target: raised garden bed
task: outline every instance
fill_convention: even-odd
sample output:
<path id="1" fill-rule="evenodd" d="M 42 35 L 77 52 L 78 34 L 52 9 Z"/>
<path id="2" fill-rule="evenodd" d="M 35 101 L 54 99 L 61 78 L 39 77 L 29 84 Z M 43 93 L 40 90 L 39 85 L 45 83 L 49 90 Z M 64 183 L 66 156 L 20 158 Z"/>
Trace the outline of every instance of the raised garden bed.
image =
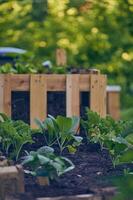
<path id="1" fill-rule="evenodd" d="M 12 195 L 18 193 L 24 193 L 24 173 L 22 168 L 23 167 L 19 165 L 17 166 L 12 166 L 0 167 L 0 200 L 5 200 L 8 195 Z"/>
<path id="2" fill-rule="evenodd" d="M 99 74 L 89 74 L 47 75 L 13 75 L 9 74 L 5 75 L 0 75 L 0 90 L 1 94 L 0 105 L 0 109 L 5 112 L 8 116 L 12 116 L 17 118 L 13 109 L 16 109 L 13 102 L 15 99 L 16 92 L 19 98 L 19 92 L 25 92 L 26 99 L 25 103 L 28 110 L 29 117 L 22 119 L 29 122 L 33 128 L 39 128 L 39 132 L 33 134 L 29 126 L 20 121 L 16 122 L 4 116 L 2 123 L 4 124 L 1 130 L 7 134 L 7 139 L 12 142 L 10 147 L 5 150 L 1 143 L 3 153 L 7 156 L 12 156 L 14 153 L 14 159 L 16 158 L 17 163 L 21 163 L 21 159 L 17 161 L 20 155 L 20 159 L 24 154 L 25 149 L 33 162 L 35 154 L 35 160 L 37 156 L 41 160 L 37 160 L 39 167 L 30 171 L 29 170 L 32 166 L 25 168 L 28 173 L 32 173 L 35 177 L 29 175 L 25 175 L 23 187 L 25 186 L 25 192 L 21 190 L 12 198 L 21 200 L 25 199 L 42 200 L 76 199 L 95 200 L 110 200 L 115 193 L 115 188 L 112 188 L 112 182 L 110 177 L 123 174 L 123 170 L 128 168 L 133 169 L 133 165 L 121 166 L 114 167 L 117 156 L 120 156 L 128 147 L 132 148 L 132 145 L 125 139 L 123 134 L 121 139 L 118 134 L 121 129 L 121 124 L 114 121 L 110 118 L 100 118 L 100 116 L 105 117 L 106 115 L 106 76 Z M 87 105 L 92 110 L 98 113 L 92 113 L 88 110 L 89 115 L 82 119 L 84 130 L 78 129 L 79 125 L 79 116 L 83 115 L 82 109 L 83 105 Z M 56 105 L 58 112 L 54 111 L 54 116 L 57 116 L 59 110 L 70 118 L 67 118 L 60 116 L 53 118 L 53 116 L 46 117 L 49 113 L 53 115 L 51 105 L 55 106 L 54 101 L 58 104 L 61 98 L 61 108 Z M 42 186 L 37 183 L 37 178 L 39 177 L 47 178 L 47 184 L 50 179 L 50 185 Z M 43 147 L 41 146 L 53 149 L 51 153 L 38 153 L 38 148 Z M 53 137 L 50 142 L 52 141 L 52 146 L 47 143 L 49 137 L 49 133 Z M 120 144 L 123 150 L 117 151 L 117 148 L 112 148 Z M 55 168 L 53 173 L 49 172 L 50 168 L 46 169 L 48 166 Z M 18 141 L 19 146 L 18 147 L 18 152 L 13 151 Z M 12 134 L 8 133 L 7 127 L 13 132 L 14 138 L 11 137 Z M 53 93 L 56 92 L 56 96 L 53 102 Z M 48 120 L 47 123 L 39 121 L 44 119 Z M 48 176 L 51 173 L 55 179 L 51 181 L 52 177 Z M 87 128 L 88 133 L 86 132 L 85 123 L 88 123 Z M 68 145 L 63 148 L 61 142 Z M 19 141 L 16 136 L 17 134 L 20 136 Z M 27 141 L 24 140 L 23 133 L 27 139 Z M 34 118 L 37 118 L 36 123 L 34 123 Z M 48 137 L 45 141 L 45 133 Z M 67 165 L 63 159 L 66 158 Z M 106 150 L 102 147 L 106 145 Z M 110 153 L 114 150 L 114 155 Z M 29 151 L 34 151 L 31 155 Z M 77 147 L 77 153 L 74 152 Z M 79 135 L 83 136 L 82 140 Z M 55 143 L 53 138 L 56 137 Z M 69 167 L 71 170 L 66 171 Z M 90 120 L 92 124 L 89 126 Z M 65 137 L 68 133 L 69 137 Z M 87 143 L 90 142 L 90 137 L 92 143 Z M 21 106 L 19 102 L 18 107 Z M 43 175 L 42 171 L 45 171 Z M 59 95 L 59 100 L 57 97 Z M 71 116 L 76 116 L 75 118 Z"/>
<path id="3" fill-rule="evenodd" d="M 26 104 L 30 105 L 25 107 L 29 110 L 29 117 L 27 117 L 32 127 L 35 127 L 34 118 L 38 118 L 42 120 L 46 118 L 49 108 L 47 110 L 47 102 L 48 104 L 47 98 L 48 92 L 66 92 L 66 116 L 80 116 L 80 92 L 89 92 L 88 101 L 89 106 L 91 110 L 98 112 L 102 116 L 106 116 L 106 76 L 101 74 L 79 74 L 57 75 L 51 74 L 47 75 L 45 74 L 37 75 L 19 75 L 7 74 L 5 75 L 0 75 L 0 90 L 1 94 L 0 105 L 0 111 L 5 113 L 9 116 L 12 116 L 13 112 L 12 107 L 12 98 L 15 92 L 29 92 L 30 94 L 28 98 L 30 102 Z"/>
<path id="4" fill-rule="evenodd" d="M 84 144 L 79 147 L 77 154 L 71 155 L 65 151 L 63 155 L 70 159 L 75 165 L 75 169 L 68 173 L 62 176 L 56 180 L 51 182 L 50 186 L 44 186 L 42 187 L 37 184 L 35 179 L 30 176 L 25 175 L 25 193 L 20 195 L 19 198 L 22 199 L 26 198 L 30 199 L 45 200 L 65 200 L 70 199 L 101 200 L 111 200 L 115 193 L 116 193 L 116 189 L 112 185 L 111 176 L 121 175 L 125 166 L 119 166 L 114 169 L 112 162 L 108 153 L 106 150 L 101 151 L 99 145 L 95 144 Z M 30 149 L 36 148 L 34 144 L 33 148 L 31 145 Z M 127 166 L 133 168 L 133 165 L 129 165 Z"/>

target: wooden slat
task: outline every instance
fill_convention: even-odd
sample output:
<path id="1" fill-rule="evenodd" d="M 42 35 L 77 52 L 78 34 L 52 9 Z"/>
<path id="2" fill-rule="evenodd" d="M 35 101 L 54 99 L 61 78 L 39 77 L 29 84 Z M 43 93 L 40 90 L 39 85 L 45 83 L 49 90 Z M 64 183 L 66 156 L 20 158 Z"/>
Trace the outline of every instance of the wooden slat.
<path id="1" fill-rule="evenodd" d="M 49 75 L 40 75 L 42 76 L 46 76 L 47 82 L 47 91 L 65 91 L 66 89 L 66 75 L 51 74 Z M 22 75 L 10 75 L 11 77 L 11 86 L 13 91 L 29 91 L 30 89 L 30 75 L 24 74 L 20 74 Z M 80 91 L 89 91 L 90 89 L 90 83 L 88 77 L 90 77 L 90 75 L 88 74 L 84 74 L 82 75 L 78 75 L 80 76 L 79 81 L 80 82 L 79 87 Z"/>
<path id="2" fill-rule="evenodd" d="M 53 75 L 49 74 L 51 75 L 46 75 L 47 81 L 47 91 L 65 91 L 66 89 L 66 75 L 62 75 L 56 74 Z"/>
<path id="3" fill-rule="evenodd" d="M 80 76 L 79 83 L 80 81 L 79 87 L 80 91 L 85 92 L 83 91 L 87 91 L 87 93 L 90 89 L 90 75 L 88 74 L 84 74 L 82 75 L 78 75 Z"/>
<path id="4" fill-rule="evenodd" d="M 4 93 L 3 89 L 4 85 L 4 75 L 0 75 L 0 112 L 4 112 Z"/>
<path id="5" fill-rule="evenodd" d="M 107 110 L 108 114 L 112 116 L 115 120 L 119 120 L 120 118 L 120 96 L 119 92 L 108 92 L 107 95 Z"/>
<path id="6" fill-rule="evenodd" d="M 91 110 L 96 112 L 100 114 L 101 117 L 105 117 L 106 115 L 106 76 L 104 75 L 91 75 L 90 78 L 90 108 Z"/>
<path id="7" fill-rule="evenodd" d="M 100 75 L 99 78 L 99 112 L 100 116 L 105 117 L 106 117 L 107 112 L 106 108 L 107 108 L 106 104 L 107 94 L 106 92 L 107 80 L 105 75 Z"/>
<path id="8" fill-rule="evenodd" d="M 66 90 L 66 94 L 67 102 L 66 100 L 67 116 L 69 117 L 76 116 L 80 116 L 80 100 L 79 85 L 79 75 L 67 75 Z"/>
<path id="9" fill-rule="evenodd" d="M 29 91 L 30 89 L 30 75 L 26 74 L 20 74 L 22 75 L 16 74 L 18 75 L 10 75 L 11 77 L 11 87 L 13 91 Z"/>
<path id="10" fill-rule="evenodd" d="M 11 78 L 10 74 L 6 74 L 5 76 L 4 74 L 4 92 L 3 90 L 4 94 L 4 110 L 3 108 L 4 113 L 8 115 L 9 116 L 11 116 Z"/>
<path id="11" fill-rule="evenodd" d="M 42 197 L 35 199 L 38 200 L 102 200 L 103 199 L 102 196 L 98 195 L 88 194 L 84 194 L 80 195 L 76 195 L 68 196 L 52 197 Z"/>
<path id="12" fill-rule="evenodd" d="M 44 120 L 46 118 L 47 112 L 47 85 L 46 76 L 42 75 L 31 75 L 30 82 L 30 123 L 32 128 L 36 128 L 36 123 L 35 125 L 34 119 L 37 118 L 41 120 Z"/>
<path id="13" fill-rule="evenodd" d="M 22 166 L 18 165 L 17 166 L 13 166 L 1 167 L 0 170 L 0 197 L 1 197 L 0 199 L 6 199 L 6 195 L 9 193 L 13 194 L 20 193 L 24 193 L 24 172 Z"/>

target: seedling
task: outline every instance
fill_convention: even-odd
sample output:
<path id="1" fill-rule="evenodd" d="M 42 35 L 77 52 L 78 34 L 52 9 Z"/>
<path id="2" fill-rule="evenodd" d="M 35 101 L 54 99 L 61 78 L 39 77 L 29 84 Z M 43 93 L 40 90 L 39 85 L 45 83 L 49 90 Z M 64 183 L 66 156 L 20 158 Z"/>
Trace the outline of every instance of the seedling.
<path id="1" fill-rule="evenodd" d="M 50 115 L 49 115 L 44 122 L 39 121 L 41 120 L 36 119 L 36 122 L 41 130 L 42 134 L 44 135 L 45 141 L 48 146 L 52 146 L 56 144 L 57 144 L 60 150 L 60 153 L 62 153 L 65 148 L 66 150 L 66 148 L 71 152 L 75 152 L 77 147 L 81 144 L 82 140 L 82 137 L 76 135 L 79 125 L 79 119 L 78 117 L 74 117 L 70 118 L 61 116 L 57 116 L 57 118 L 55 118 Z"/>
<path id="2" fill-rule="evenodd" d="M 74 167 L 73 163 L 68 159 L 66 157 L 58 156 L 55 155 L 54 150 L 53 148 L 46 146 L 40 148 L 36 151 L 31 151 L 30 153 L 26 152 L 27 154 L 24 158 L 22 165 L 26 165 L 30 167 L 30 170 L 25 170 L 25 172 L 34 176 L 38 177 L 43 177 L 45 178 L 44 183 L 46 183 L 47 178 L 51 180 L 54 179 L 55 179 L 59 176 L 73 169 Z M 41 179 L 41 184 L 42 182 L 42 178 Z M 47 183 L 48 185 L 48 180 Z"/>

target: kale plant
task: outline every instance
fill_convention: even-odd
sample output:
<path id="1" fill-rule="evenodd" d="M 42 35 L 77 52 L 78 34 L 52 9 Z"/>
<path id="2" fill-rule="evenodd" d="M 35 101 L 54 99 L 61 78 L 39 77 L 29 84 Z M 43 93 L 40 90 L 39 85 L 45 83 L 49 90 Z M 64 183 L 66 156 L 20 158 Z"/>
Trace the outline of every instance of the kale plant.
<path id="1" fill-rule="evenodd" d="M 31 129 L 30 129 L 29 125 L 20 120 L 15 121 L 8 118 L 5 114 L 1 113 L 0 114 L 0 138 L 1 150 L 8 156 L 17 160 L 20 154 L 20 152 L 22 149 L 23 145 L 27 143 L 31 143 L 33 142 L 32 139 Z"/>
<path id="2" fill-rule="evenodd" d="M 70 118 L 61 116 L 57 116 L 57 118 L 55 118 L 49 115 L 44 122 L 39 121 L 41 120 L 36 119 L 36 122 L 41 130 L 41 131 L 43 134 L 45 139 L 46 145 L 51 146 L 56 145 L 54 144 L 58 145 L 58 146 L 60 150 L 60 154 L 66 148 L 71 152 L 75 152 L 77 147 L 81 144 L 82 140 L 82 137 L 76 135 L 79 125 L 79 119 L 78 117 L 74 117 Z"/>
<path id="3" fill-rule="evenodd" d="M 108 116 L 105 118 L 101 118 L 98 114 L 87 109 L 87 114 L 86 112 L 87 119 L 81 121 L 83 127 L 84 127 L 88 141 L 95 143 L 100 143 L 101 147 L 102 148 L 106 148 L 109 150 L 114 166 L 120 163 L 120 159 L 123 154 L 127 151 L 130 150 L 132 151 L 133 149 L 133 136 L 132 138 L 133 123 L 131 122 L 119 121 L 115 121 L 112 117 Z"/>
<path id="4" fill-rule="evenodd" d="M 30 153 L 26 152 L 27 154 L 24 158 L 22 165 L 25 165 L 29 167 L 31 169 L 29 170 L 25 170 L 26 173 L 31 174 L 34 176 L 42 176 L 47 177 L 50 179 L 55 179 L 59 176 L 73 169 L 74 167 L 73 163 L 68 159 L 66 157 L 58 156 L 55 155 L 54 150 L 53 148 L 47 146 L 43 146 L 36 151 L 31 151 Z"/>

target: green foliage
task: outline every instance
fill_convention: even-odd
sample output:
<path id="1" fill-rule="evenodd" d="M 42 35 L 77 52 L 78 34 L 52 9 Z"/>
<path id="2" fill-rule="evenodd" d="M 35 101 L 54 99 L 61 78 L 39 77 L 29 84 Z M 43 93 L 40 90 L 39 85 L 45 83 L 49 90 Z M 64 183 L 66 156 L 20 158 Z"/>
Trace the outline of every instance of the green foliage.
<path id="1" fill-rule="evenodd" d="M 111 84 L 119 84 L 123 87 L 122 94 L 122 105 L 127 108 L 132 107 L 133 104 L 131 100 L 129 105 L 126 93 L 132 98 L 133 90 L 132 82 L 133 66 L 133 9 L 132 0 L 103 0 L 99 2 L 99 0 L 88 1 L 84 0 L 61 0 L 27 1 L 9 0 L 7 1 L 1 1 L 0 6 L 0 11 L 1 15 L 0 22 L 0 38 L 1 46 L 13 46 L 22 48 L 32 52 L 36 60 L 51 60 L 55 65 L 55 50 L 58 48 L 63 48 L 67 51 L 68 57 L 68 65 L 77 66 L 82 66 L 86 68 L 94 66 L 98 68 L 103 72 L 108 74 L 109 82 Z"/>
<path id="2" fill-rule="evenodd" d="M 103 148 L 103 147 L 108 149 L 112 158 L 112 159 L 114 166 L 117 164 L 121 163 L 123 161 L 124 163 L 124 157 L 122 160 L 122 158 L 128 151 L 132 151 L 133 153 L 133 139 L 132 135 L 133 127 L 133 122 L 116 121 L 109 116 L 105 117 L 107 118 L 102 118 L 96 113 L 89 110 L 87 110 L 87 120 L 82 120 L 82 124 L 86 132 L 87 137 L 89 141 L 96 143 L 100 143 L 101 147 Z M 125 162 L 131 162 L 131 158 L 130 160 L 126 160 L 125 158 Z"/>
<path id="3" fill-rule="evenodd" d="M 132 200 L 133 194 L 133 175 L 131 174 L 129 174 L 127 175 L 115 178 L 114 183 L 115 186 L 117 186 L 119 193 L 117 193 L 115 197 L 114 196 L 113 200 Z"/>
<path id="4" fill-rule="evenodd" d="M 16 121 L 14 121 L 7 117 L 5 114 L 1 113 L 0 114 L 0 118 L 1 116 L 0 123 L 0 144 L 3 152 L 5 152 L 7 156 L 11 156 L 9 157 L 14 158 L 17 160 L 19 158 L 20 152 L 22 149 L 23 145 L 27 143 L 31 143 L 33 142 L 32 140 L 31 131 L 29 125 L 20 120 Z"/>
<path id="5" fill-rule="evenodd" d="M 31 171 L 29 170 L 24 171 L 27 173 L 29 173 L 35 176 L 46 176 L 50 178 L 50 179 L 54 179 L 63 174 L 73 169 L 74 167 L 73 163 L 68 159 L 66 157 L 58 156 L 55 155 L 54 150 L 53 148 L 46 146 L 44 146 L 42 147 L 36 151 L 31 151 L 29 154 L 27 151 L 27 156 L 24 157 L 24 162 L 23 160 L 22 165 L 26 165 L 30 167 Z"/>
<path id="6" fill-rule="evenodd" d="M 133 108 L 127 108 L 129 109 L 122 110 L 121 115 L 122 120 L 132 120 L 133 118 Z"/>
<path id="7" fill-rule="evenodd" d="M 75 152 L 77 147 L 78 146 L 80 145 L 82 141 L 82 137 L 78 136 L 76 136 L 76 133 L 78 129 L 79 125 L 79 119 L 78 117 L 74 117 L 70 118 L 61 116 L 57 116 L 57 118 L 55 118 L 49 115 L 49 117 L 43 122 L 39 121 L 41 120 L 36 119 L 36 122 L 39 127 L 41 130 L 44 136 L 46 144 L 49 146 L 53 146 L 55 144 L 59 145 L 60 153 L 66 148 L 72 152 Z"/>

